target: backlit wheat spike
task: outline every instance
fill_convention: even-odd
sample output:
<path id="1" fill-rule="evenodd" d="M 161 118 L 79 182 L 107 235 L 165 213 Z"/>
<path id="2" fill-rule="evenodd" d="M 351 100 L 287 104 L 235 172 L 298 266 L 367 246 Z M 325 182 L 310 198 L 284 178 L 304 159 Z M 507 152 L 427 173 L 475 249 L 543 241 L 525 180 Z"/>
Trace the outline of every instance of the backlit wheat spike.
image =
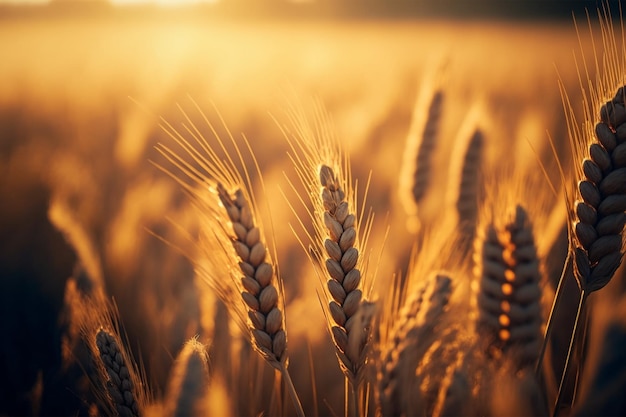
<path id="1" fill-rule="evenodd" d="M 460 181 L 460 192 L 457 199 L 456 206 L 459 217 L 461 223 L 473 224 L 476 221 L 479 189 L 481 183 L 480 178 L 480 173 L 481 157 L 484 139 L 481 130 L 476 130 L 472 135 L 463 160 L 463 166 Z"/>
<path id="2" fill-rule="evenodd" d="M 283 312 L 279 306 L 279 293 L 275 283 L 274 268 L 268 256 L 266 246 L 261 239 L 260 230 L 256 227 L 251 208 L 240 188 L 231 194 L 219 182 L 216 187 L 217 194 L 230 220 L 231 236 L 232 243 L 239 260 L 238 266 L 241 272 L 241 283 L 242 289 L 241 296 L 248 309 L 249 327 L 255 347 L 272 366 L 280 370 L 287 360 L 286 350 L 286 334 L 284 328 Z"/>
<path id="3" fill-rule="evenodd" d="M 121 345 L 113 334 L 104 329 L 100 329 L 95 336 L 95 343 L 97 347 L 101 364 L 105 372 L 107 393 L 110 400 L 117 415 L 121 417 L 136 417 L 140 415 L 140 412 L 134 385 L 131 375 L 132 365 L 128 363 L 128 357 L 123 351 Z"/>
<path id="4" fill-rule="evenodd" d="M 168 389 L 166 397 L 166 412 L 168 416 L 182 417 L 187 416 L 201 416 L 206 415 L 206 410 L 204 402 L 204 398 L 207 394 L 209 375 L 207 352 L 205 346 L 194 337 L 185 343 L 172 368 L 168 383 Z"/>
<path id="5" fill-rule="evenodd" d="M 149 388 L 145 382 L 145 374 L 133 359 L 129 351 L 124 345 L 120 336 L 118 312 L 115 304 L 107 299 L 102 286 L 93 285 L 91 276 L 68 279 L 65 299 L 72 323 L 89 349 L 90 360 L 95 369 L 94 375 L 90 375 L 93 392 L 99 403 L 95 406 L 102 415 L 135 416 L 143 414 L 149 405 L 151 398 Z M 77 267 L 77 274 L 86 273 Z M 78 284 L 81 279 L 88 282 Z"/>
<path id="6" fill-rule="evenodd" d="M 345 194 L 333 170 L 328 166 L 322 165 L 319 172 L 319 179 L 321 186 L 321 200 L 325 210 L 322 214 L 324 223 L 327 229 L 327 237 L 324 242 L 326 255 L 325 268 L 328 275 L 327 288 L 332 299 L 329 303 L 329 309 L 334 324 L 331 328 L 334 341 L 345 372 L 352 378 L 356 377 L 364 363 L 364 349 L 369 335 L 361 331 L 357 332 L 352 332 L 354 322 L 353 318 L 358 311 L 362 301 L 363 292 L 360 288 L 361 280 L 361 273 L 357 265 L 359 258 L 359 252 L 355 247 L 356 235 L 356 217 L 350 210 Z"/>
<path id="7" fill-rule="evenodd" d="M 623 255 L 623 229 L 626 222 L 626 111 L 624 90 L 622 86 L 611 101 L 605 102 L 600 111 L 601 121 L 596 124 L 595 133 L 597 140 L 589 145 L 588 156 L 582 163 L 582 172 L 585 178 L 579 182 L 578 189 L 582 200 L 576 203 L 576 220 L 574 227 L 576 242 L 575 256 L 576 276 L 582 290 L 587 293 L 599 290 L 607 284 L 621 263 Z"/>
<path id="8" fill-rule="evenodd" d="M 196 208 L 201 223 L 198 237 L 196 241 L 197 251 L 192 258 L 198 275 L 217 295 L 228 309 L 231 316 L 260 355 L 281 374 L 299 416 L 304 415 L 301 405 L 288 371 L 287 340 L 285 329 L 283 286 L 275 262 L 271 258 L 253 191 L 250 166 L 255 168 L 263 190 L 264 186 L 258 163 L 247 139 L 241 139 L 252 161 L 246 162 L 239 143 L 230 133 L 221 119 L 233 150 L 230 151 L 213 126 L 195 103 L 201 117 L 207 124 L 214 136 L 212 142 L 205 138 L 189 116 L 183 112 L 186 121 L 183 132 L 179 132 L 169 123 L 163 122 L 162 127 L 180 148 L 178 152 L 167 146 L 159 145 L 156 149 L 180 172 L 176 174 L 165 168 L 160 167 L 175 179 L 189 193 Z"/>
<path id="9" fill-rule="evenodd" d="M 465 247 L 470 248 L 475 234 L 475 230 L 478 214 L 478 208 L 481 202 L 483 190 L 483 179 L 481 166 L 483 159 L 484 137 L 481 129 L 474 127 L 468 137 L 460 137 L 455 150 L 455 158 L 451 161 L 448 192 L 448 202 L 453 205 L 456 212 L 460 233 L 464 237 Z M 464 135 L 468 133 L 463 129 L 460 134 Z"/>
<path id="10" fill-rule="evenodd" d="M 400 415 L 407 412 L 407 407 L 411 404 L 420 403 L 420 393 L 416 390 L 406 388 L 412 385 L 415 379 L 417 366 L 422 360 L 425 354 L 438 337 L 433 334 L 433 329 L 439 321 L 448 304 L 451 293 L 451 281 L 449 277 L 443 274 L 433 274 L 425 283 L 423 287 L 407 301 L 406 308 L 401 311 L 387 343 L 382 349 L 377 378 L 378 386 L 378 398 L 383 415 Z"/>
<path id="11" fill-rule="evenodd" d="M 478 313 L 478 330 L 488 344 L 489 348 L 504 351 L 519 369 L 534 364 L 538 357 L 541 346 L 541 297 L 539 264 L 532 230 L 525 211 L 521 206 L 517 206 L 512 219 L 501 230 L 489 224 L 481 244 L 482 250 L 479 266 Z"/>
<path id="12" fill-rule="evenodd" d="M 367 322 L 372 306 L 367 303 L 371 286 L 365 283 L 364 269 L 367 264 L 362 256 L 372 225 L 372 214 L 364 218 L 362 209 L 357 208 L 356 184 L 353 186 L 349 160 L 345 154 L 339 141 L 332 132 L 330 121 L 320 105 L 316 107 L 315 123 L 311 123 L 302 108 L 295 110 L 289 115 L 294 133 L 283 130 L 292 151 L 290 155 L 305 191 L 305 195 L 289 180 L 292 187 L 300 196 L 301 202 L 306 206 L 307 199 L 311 204 L 307 208 L 314 230 L 312 234 L 303 219 L 299 219 L 303 232 L 308 238 L 307 244 L 298 238 L 317 270 L 323 289 L 322 305 L 343 373 L 348 379 L 354 391 L 359 389 L 365 361 L 365 346 L 369 338 L 369 326 Z M 358 316 L 365 320 L 360 324 L 355 321 Z"/>
<path id="13" fill-rule="evenodd" d="M 444 98 L 443 90 L 436 90 L 427 97 L 420 97 L 414 111 L 410 129 L 407 139 L 403 159 L 402 172 L 400 176 L 400 189 L 402 193 L 401 197 L 408 215 L 415 216 L 419 214 L 418 206 L 426 195 L 431 179 L 432 163 L 438 138 Z M 427 99 L 431 101 L 428 103 L 421 103 Z"/>

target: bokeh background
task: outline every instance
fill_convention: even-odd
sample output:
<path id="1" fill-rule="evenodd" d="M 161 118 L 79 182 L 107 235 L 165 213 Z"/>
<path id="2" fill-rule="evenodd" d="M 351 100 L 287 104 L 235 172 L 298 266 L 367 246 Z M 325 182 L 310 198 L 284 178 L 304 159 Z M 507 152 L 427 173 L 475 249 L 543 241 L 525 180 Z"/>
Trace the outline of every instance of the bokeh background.
<path id="1" fill-rule="evenodd" d="M 175 2 L 0 1 L 0 335 L 0 415 L 84 415 L 92 404 L 84 368 L 65 349 L 64 295 L 66 280 L 75 273 L 76 259 L 91 259 L 100 271 L 107 293 L 114 298 L 131 348 L 146 370 L 147 379 L 157 399 L 165 389 L 171 363 L 185 340 L 206 330 L 201 318 L 202 298 L 194 283 L 193 268 L 183 254 L 153 235 L 180 242 L 170 218 L 194 228 L 188 201 L 175 182 L 152 163 L 168 164 L 153 148 L 157 143 L 174 144 L 159 126 L 162 118 L 179 128 L 185 112 L 211 136 L 193 100 L 223 135 L 227 134 L 220 117 L 235 137 L 247 136 L 263 171 L 275 226 L 275 238 L 285 286 L 294 381 L 302 390 L 305 409 L 313 410 L 308 348 L 313 347 L 316 385 L 325 389 L 317 402 L 322 416 L 342 410 L 343 384 L 339 370 L 328 370 L 333 353 L 315 294 L 317 280 L 289 226 L 296 219 L 284 200 L 292 194 L 284 176 L 293 174 L 280 124 L 286 122 L 285 112 L 296 103 L 319 99 L 333 118 L 335 131 L 351 154 L 354 176 L 364 183 L 371 170 L 372 178 L 368 199 L 379 219 L 372 233 L 373 254 L 382 251 L 377 274 L 380 281 L 404 269 L 415 238 L 407 228 L 398 184 L 403 151 L 419 94 L 434 79 L 443 84 L 446 97 L 440 144 L 436 157 L 434 194 L 444 194 L 448 160 L 459 128 L 470 109 L 480 103 L 492 163 L 554 163 L 547 139 L 551 136 L 567 162 L 567 131 L 558 83 L 560 79 L 575 104 L 581 100 L 574 55 L 590 50 L 585 8 L 596 14 L 597 1 L 531 1 L 382 1 L 314 0 L 298 2 L 225 0 L 188 5 Z M 572 11 L 583 33 L 577 37 Z M 392 237 L 383 246 L 386 226 Z"/>

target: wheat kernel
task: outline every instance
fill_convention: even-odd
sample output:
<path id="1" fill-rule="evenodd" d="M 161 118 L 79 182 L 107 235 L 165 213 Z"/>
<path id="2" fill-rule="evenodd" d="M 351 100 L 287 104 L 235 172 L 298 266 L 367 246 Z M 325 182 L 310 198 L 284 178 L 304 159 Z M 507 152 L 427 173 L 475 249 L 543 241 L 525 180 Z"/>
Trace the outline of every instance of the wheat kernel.
<path id="1" fill-rule="evenodd" d="M 273 275 L 273 269 L 272 265 L 266 262 L 262 262 L 257 268 L 255 274 L 255 278 L 258 282 L 262 288 L 268 286 L 271 282 Z"/>
<path id="2" fill-rule="evenodd" d="M 266 253 L 266 249 L 262 242 L 259 242 L 253 246 L 250 251 L 249 260 L 250 264 L 254 266 L 254 267 L 258 267 L 265 259 Z"/>
<path id="3" fill-rule="evenodd" d="M 266 314 L 277 304 L 278 298 L 278 294 L 276 288 L 273 286 L 266 286 L 261 292 L 259 296 L 259 308 L 262 313 Z"/>
<path id="4" fill-rule="evenodd" d="M 344 254 L 341 260 L 341 266 L 344 272 L 348 272 L 355 267 L 358 260 L 358 251 L 355 247 L 350 247 Z"/>

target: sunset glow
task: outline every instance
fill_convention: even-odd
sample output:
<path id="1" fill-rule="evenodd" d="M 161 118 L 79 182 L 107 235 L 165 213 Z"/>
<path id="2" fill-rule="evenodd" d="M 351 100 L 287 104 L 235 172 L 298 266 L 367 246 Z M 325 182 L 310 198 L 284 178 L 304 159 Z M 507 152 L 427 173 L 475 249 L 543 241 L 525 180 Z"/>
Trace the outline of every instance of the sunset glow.
<path id="1" fill-rule="evenodd" d="M 221 0 L 109 0 L 113 5 L 120 6 L 148 5 L 155 5 L 167 7 L 179 7 L 195 5 L 204 4 L 214 4 L 219 2 Z"/>

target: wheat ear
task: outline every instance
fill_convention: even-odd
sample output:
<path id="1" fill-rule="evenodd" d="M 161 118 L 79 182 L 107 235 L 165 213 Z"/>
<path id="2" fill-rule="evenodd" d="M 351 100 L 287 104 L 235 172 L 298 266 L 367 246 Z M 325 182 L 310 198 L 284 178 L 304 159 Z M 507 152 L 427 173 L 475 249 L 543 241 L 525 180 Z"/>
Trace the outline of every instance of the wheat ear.
<path id="1" fill-rule="evenodd" d="M 252 189 L 251 176 L 239 144 L 221 120 L 234 151 L 232 156 L 212 124 L 194 102 L 202 118 L 208 125 L 214 135 L 215 143 L 209 142 L 187 114 L 183 111 L 186 121 L 184 128 L 186 135 L 176 130 L 171 124 L 164 122 L 161 126 L 182 150 L 178 152 L 167 146 L 161 145 L 157 147 L 161 154 L 182 173 L 182 177 L 160 166 L 167 173 L 180 183 L 190 195 L 201 219 L 200 236 L 196 242 L 198 251 L 193 258 L 197 274 L 212 288 L 228 308 L 231 316 L 260 355 L 282 375 L 299 417 L 305 415 L 288 371 L 287 336 L 285 329 L 284 304 L 282 281 L 277 271 L 277 265 L 271 258 Z M 248 142 L 244 137 L 243 141 L 264 189 L 264 185 L 258 163 Z"/>
<path id="2" fill-rule="evenodd" d="M 325 261 L 325 269 L 328 275 L 327 288 L 332 299 L 329 303 L 329 309 L 334 324 L 331 329 L 338 355 L 344 368 L 344 373 L 353 380 L 361 370 L 364 364 L 364 350 L 368 335 L 359 328 L 353 326 L 354 322 L 353 318 L 358 311 L 362 301 L 363 293 L 360 288 L 361 280 L 361 273 L 357 265 L 359 258 L 359 253 L 355 245 L 357 233 L 355 215 L 351 213 L 342 188 L 332 169 L 326 165 L 322 165 L 319 171 L 319 177 L 322 188 L 321 195 L 322 203 L 325 210 L 322 215 L 328 236 L 324 241 L 324 246 L 327 257 Z"/>
<path id="3" fill-rule="evenodd" d="M 478 313 L 477 326 L 480 334 L 487 339 L 488 350 L 495 349 L 506 353 L 518 369 L 533 365 L 538 357 L 542 342 L 541 333 L 541 297 L 539 263 L 537 256 L 532 229 L 525 211 L 521 206 L 517 206 L 511 220 L 502 228 L 498 229 L 491 223 L 487 228 L 485 234 L 480 240 L 481 253 L 479 266 Z"/>
<path id="4" fill-rule="evenodd" d="M 108 396 L 115 411 L 121 417 L 138 417 L 140 412 L 134 385 L 131 375 L 131 366 L 128 362 L 127 356 L 122 350 L 121 345 L 112 333 L 104 329 L 99 329 L 95 336 L 95 343 L 98 351 L 100 363 L 106 375 L 106 387 Z"/>
<path id="5" fill-rule="evenodd" d="M 287 359 L 286 348 L 287 343 L 282 310 L 278 307 L 279 297 L 279 292 L 274 281 L 274 268 L 268 256 L 266 247 L 261 238 L 259 229 L 255 224 L 250 206 L 241 189 L 229 193 L 219 182 L 216 187 L 217 195 L 229 218 L 232 243 L 239 260 L 238 266 L 242 276 L 240 280 L 242 289 L 241 296 L 248 309 L 249 328 L 255 348 L 264 357 L 267 362 L 278 370 L 282 369 Z"/>
<path id="6" fill-rule="evenodd" d="M 369 338 L 370 320 L 375 307 L 367 301 L 372 287 L 365 282 L 367 264 L 362 255 L 367 243 L 372 224 L 373 215 L 363 216 L 364 210 L 357 208 L 356 184 L 353 185 L 349 158 L 345 155 L 342 145 L 334 134 L 330 120 L 322 106 L 318 102 L 313 125 L 302 108 L 295 109 L 288 114 L 292 126 L 281 128 L 292 151 L 290 155 L 306 196 L 287 178 L 292 188 L 300 196 L 300 201 L 307 211 L 314 228 L 313 234 L 308 224 L 298 217 L 297 210 L 288 202 L 296 215 L 308 242 L 298 237 L 299 241 L 314 265 L 322 287 L 320 299 L 330 334 L 335 345 L 339 364 L 348 382 L 350 389 L 346 403 L 355 415 L 362 403 L 357 404 L 357 396 L 361 399 L 362 378 L 366 359 L 366 346 Z"/>
<path id="7" fill-rule="evenodd" d="M 422 393 L 417 389 L 408 389 L 407 387 L 415 388 L 415 379 L 418 366 L 437 338 L 433 333 L 433 328 L 441 318 L 448 304 L 452 289 L 451 280 L 446 274 L 436 273 L 427 279 L 424 285 L 411 295 L 394 320 L 396 324 L 382 349 L 377 375 L 377 389 L 379 405 L 383 415 L 401 415 L 411 411 L 415 412 L 425 405 L 428 399 L 421 397 Z"/>
<path id="8" fill-rule="evenodd" d="M 582 200 L 575 203 L 574 242 L 574 274 L 581 290 L 579 301 L 554 410 L 555 414 L 559 411 L 564 391 L 564 387 L 569 375 L 571 353 L 577 340 L 579 327 L 588 296 L 608 284 L 622 261 L 624 252 L 623 229 L 626 222 L 626 109 L 624 87 L 620 87 L 613 98 L 604 104 L 600 110 L 600 121 L 595 126 L 595 136 L 597 140 L 589 144 L 588 153 L 582 158 L 582 163 L 579 167 L 579 176 L 578 191 Z M 580 148 L 574 148 L 578 153 L 582 153 Z"/>
<path id="9" fill-rule="evenodd" d="M 419 212 L 418 207 L 426 195 L 431 179 L 432 162 L 439 135 L 439 131 L 444 99 L 444 92 L 438 88 L 430 97 L 420 97 L 414 111 L 410 129 L 407 139 L 403 158 L 402 171 L 400 178 L 400 189 L 403 190 L 402 201 L 409 216 L 417 216 Z M 421 103 L 427 99 L 431 99 L 429 103 Z"/>
<path id="10" fill-rule="evenodd" d="M 478 215 L 478 209 L 482 195 L 482 171 L 481 164 L 483 159 L 484 137 L 482 131 L 478 128 L 474 128 L 468 135 L 464 128 L 458 135 L 462 135 L 457 143 L 454 154 L 456 155 L 450 165 L 449 183 L 447 199 L 454 207 L 458 220 L 459 229 L 464 239 L 464 246 L 469 249 L 476 233 L 475 227 Z"/>
<path id="11" fill-rule="evenodd" d="M 168 415 L 177 417 L 192 416 L 203 416 L 206 412 L 203 399 L 207 394 L 209 375 L 207 351 L 204 345 L 197 340 L 197 338 L 193 338 L 185 343 L 174 364 L 169 377 L 165 408 Z"/>
<path id="12" fill-rule="evenodd" d="M 588 155 L 582 162 L 582 172 L 585 178 L 579 182 L 578 188 L 582 201 L 576 202 L 575 243 L 575 274 L 582 292 L 586 294 L 599 290 L 607 284 L 621 263 L 623 252 L 622 232 L 626 221 L 626 111 L 624 101 L 624 86 L 617 91 L 614 98 L 603 105 L 600 112 L 601 120 L 595 127 L 596 141 L 589 146 Z"/>

